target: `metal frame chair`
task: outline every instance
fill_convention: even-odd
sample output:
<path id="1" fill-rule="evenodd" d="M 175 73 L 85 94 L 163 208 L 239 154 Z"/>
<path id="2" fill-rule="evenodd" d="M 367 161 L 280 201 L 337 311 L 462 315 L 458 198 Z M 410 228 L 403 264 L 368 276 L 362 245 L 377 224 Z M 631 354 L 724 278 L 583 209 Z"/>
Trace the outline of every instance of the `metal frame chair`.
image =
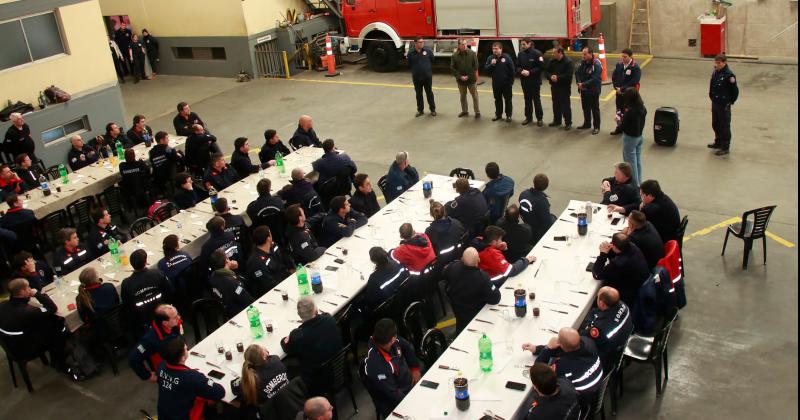
<path id="1" fill-rule="evenodd" d="M 741 221 L 728 226 L 726 233 L 721 255 L 724 255 L 729 235 L 732 234 L 736 237 L 744 241 L 744 251 L 742 269 L 747 269 L 749 256 L 755 239 L 762 239 L 763 249 L 764 254 L 763 259 L 765 266 L 767 261 L 766 232 L 772 213 L 777 206 L 775 205 L 755 209 L 743 213 Z M 753 221 L 749 220 L 752 215 Z"/>

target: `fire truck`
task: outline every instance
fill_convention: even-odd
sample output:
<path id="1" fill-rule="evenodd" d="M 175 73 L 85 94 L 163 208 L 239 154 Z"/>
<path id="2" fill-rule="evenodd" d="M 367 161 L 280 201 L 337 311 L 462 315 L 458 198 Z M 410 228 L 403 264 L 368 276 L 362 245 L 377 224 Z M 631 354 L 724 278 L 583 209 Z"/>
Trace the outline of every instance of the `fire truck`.
<path id="1" fill-rule="evenodd" d="M 567 40 L 579 38 L 595 28 L 600 18 L 600 0 L 338 0 L 338 4 L 332 4 L 344 25 L 344 44 L 350 50 L 366 54 L 369 66 L 376 71 L 390 71 L 397 67 L 405 51 L 412 47 L 414 38 L 418 36 L 424 37 L 436 56 L 450 56 L 456 47 L 458 38 L 469 38 L 480 57 L 490 53 L 492 43 L 496 41 L 504 43 L 506 51 L 516 53 L 519 47 L 519 39 L 526 37 L 532 38 L 539 46 L 544 41 Z M 329 4 L 336 0 L 324 0 Z"/>

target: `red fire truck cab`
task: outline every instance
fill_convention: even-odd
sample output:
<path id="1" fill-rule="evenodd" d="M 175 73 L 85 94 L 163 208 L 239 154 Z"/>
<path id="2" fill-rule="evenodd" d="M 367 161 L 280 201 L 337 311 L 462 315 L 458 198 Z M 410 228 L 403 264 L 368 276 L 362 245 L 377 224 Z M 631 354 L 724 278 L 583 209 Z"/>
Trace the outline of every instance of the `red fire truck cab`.
<path id="1" fill-rule="evenodd" d="M 433 47 L 435 55 L 450 55 L 455 48 L 459 37 L 474 38 L 478 44 L 477 49 L 484 52 L 494 40 L 509 44 L 517 51 L 519 38 L 528 37 L 538 40 L 576 39 L 598 23 L 600 18 L 600 0 L 341 0 L 340 6 L 346 30 L 345 44 L 351 49 L 366 54 L 371 68 L 380 71 L 387 71 L 396 67 L 402 53 L 410 47 L 414 37 L 421 36 L 427 39 L 426 45 Z"/>

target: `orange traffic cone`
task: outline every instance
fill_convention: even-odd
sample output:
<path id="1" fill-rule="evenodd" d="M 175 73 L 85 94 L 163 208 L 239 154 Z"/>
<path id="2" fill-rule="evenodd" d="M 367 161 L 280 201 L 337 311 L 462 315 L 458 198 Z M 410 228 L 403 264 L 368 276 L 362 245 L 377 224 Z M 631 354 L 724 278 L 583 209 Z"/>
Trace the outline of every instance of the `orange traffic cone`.
<path id="1" fill-rule="evenodd" d="M 332 44 L 330 35 L 326 34 L 325 42 L 326 46 L 326 61 L 328 72 L 324 77 L 334 77 L 340 75 L 340 73 L 336 71 L 335 66 L 335 58 L 332 52 Z"/>
<path id="2" fill-rule="evenodd" d="M 472 38 L 472 40 L 470 44 L 470 49 L 477 54 L 478 52 L 478 43 L 476 38 Z M 479 74 L 479 69 L 481 64 L 480 62 L 478 63 L 479 67 L 476 71 L 476 85 L 481 85 L 486 82 L 481 80 Z"/>
<path id="3" fill-rule="evenodd" d="M 602 84 L 608 84 L 612 82 L 607 75 L 607 64 L 605 48 L 603 34 L 600 32 L 598 42 L 598 57 L 600 60 L 602 67 Z"/>

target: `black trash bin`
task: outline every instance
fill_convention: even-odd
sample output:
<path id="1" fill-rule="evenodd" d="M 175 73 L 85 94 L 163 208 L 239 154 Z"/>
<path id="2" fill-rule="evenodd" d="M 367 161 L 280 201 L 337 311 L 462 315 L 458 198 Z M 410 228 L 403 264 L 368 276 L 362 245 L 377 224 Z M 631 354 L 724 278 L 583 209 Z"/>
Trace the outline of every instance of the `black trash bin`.
<path id="1" fill-rule="evenodd" d="M 678 111 L 672 107 L 661 107 L 656 110 L 654 118 L 654 140 L 656 144 L 663 146 L 672 146 L 676 145 L 679 128 L 679 118 Z"/>

